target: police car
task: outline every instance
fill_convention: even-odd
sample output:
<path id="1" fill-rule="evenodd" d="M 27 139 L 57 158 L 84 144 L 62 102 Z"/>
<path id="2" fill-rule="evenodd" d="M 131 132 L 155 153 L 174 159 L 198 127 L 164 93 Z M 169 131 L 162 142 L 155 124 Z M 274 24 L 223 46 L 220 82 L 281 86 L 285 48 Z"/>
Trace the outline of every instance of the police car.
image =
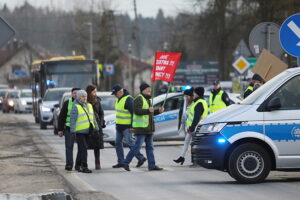
<path id="1" fill-rule="evenodd" d="M 285 71 L 273 78 L 254 92 L 239 104 L 232 105 L 215 113 L 200 121 L 193 136 L 192 147 L 192 158 L 194 162 L 206 168 L 227 171 L 233 178 L 242 183 L 256 183 L 264 181 L 271 170 L 300 170 L 300 68 L 293 68 Z"/>
<path id="2" fill-rule="evenodd" d="M 154 140 L 159 141 L 183 140 L 185 136 L 185 115 L 184 115 L 187 101 L 184 97 L 183 93 L 175 92 L 177 93 L 169 93 L 166 101 L 164 106 L 165 110 L 164 112 L 154 117 L 155 127 Z M 116 135 L 115 124 L 115 115 L 105 116 L 106 126 L 103 130 L 104 137 L 104 141 L 109 143 L 114 144 Z M 158 96 L 153 99 L 154 107 L 158 108 L 163 105 L 163 103 L 166 97 L 166 93 Z M 238 95 L 233 93 L 228 93 L 229 97 L 232 101 L 232 103 L 239 102 Z M 205 98 L 207 102 L 210 92 L 205 92 Z"/>

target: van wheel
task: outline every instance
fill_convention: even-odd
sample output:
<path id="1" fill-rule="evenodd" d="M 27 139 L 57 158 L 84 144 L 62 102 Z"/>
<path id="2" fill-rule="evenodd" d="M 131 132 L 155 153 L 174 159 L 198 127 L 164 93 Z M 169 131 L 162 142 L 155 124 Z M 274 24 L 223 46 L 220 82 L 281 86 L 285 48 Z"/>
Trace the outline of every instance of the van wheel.
<path id="1" fill-rule="evenodd" d="M 252 143 L 247 143 L 236 147 L 231 154 L 229 158 L 228 165 L 228 174 L 241 183 L 258 183 L 264 181 L 268 175 L 270 171 L 271 167 L 271 161 L 270 157 L 268 153 L 262 146 Z"/>

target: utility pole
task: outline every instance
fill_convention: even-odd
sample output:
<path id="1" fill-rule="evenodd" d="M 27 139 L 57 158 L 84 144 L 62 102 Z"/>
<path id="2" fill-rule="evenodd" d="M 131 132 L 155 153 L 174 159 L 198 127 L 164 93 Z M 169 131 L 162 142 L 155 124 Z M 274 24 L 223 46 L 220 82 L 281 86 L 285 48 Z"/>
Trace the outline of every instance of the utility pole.
<path id="1" fill-rule="evenodd" d="M 128 82 L 128 87 L 133 95 L 134 91 L 134 84 L 133 77 L 132 62 L 131 58 L 132 52 L 132 45 L 130 42 L 128 45 L 128 71 L 127 71 L 129 76 L 128 77 L 129 81 Z"/>
<path id="2" fill-rule="evenodd" d="M 138 60 L 142 59 L 141 58 L 140 40 L 139 34 L 138 21 L 137 8 L 136 4 L 136 0 L 133 0 L 134 7 L 135 21 L 133 29 L 134 33 L 133 36 L 134 34 L 134 38 L 133 38 L 135 41 L 136 48 Z"/>
<path id="3" fill-rule="evenodd" d="M 90 58 L 92 61 L 93 57 L 93 23 L 91 22 L 87 22 L 88 27 L 89 25 L 90 40 Z"/>

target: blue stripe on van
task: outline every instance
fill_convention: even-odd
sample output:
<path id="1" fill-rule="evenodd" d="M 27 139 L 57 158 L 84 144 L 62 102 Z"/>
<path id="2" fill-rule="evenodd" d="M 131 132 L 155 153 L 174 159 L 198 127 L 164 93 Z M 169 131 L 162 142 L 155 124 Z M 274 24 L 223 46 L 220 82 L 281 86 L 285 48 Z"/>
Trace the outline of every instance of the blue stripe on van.
<path id="1" fill-rule="evenodd" d="M 269 124 L 265 125 L 265 131 L 267 136 L 271 139 L 276 141 L 299 140 L 300 140 L 300 124 L 287 124 L 283 123 L 281 124 Z M 234 135 L 239 133 L 242 132 L 255 132 L 263 134 L 264 133 L 262 124 L 259 124 L 255 125 L 231 125 L 225 126 L 223 130 L 221 132 L 222 135 L 228 139 Z"/>

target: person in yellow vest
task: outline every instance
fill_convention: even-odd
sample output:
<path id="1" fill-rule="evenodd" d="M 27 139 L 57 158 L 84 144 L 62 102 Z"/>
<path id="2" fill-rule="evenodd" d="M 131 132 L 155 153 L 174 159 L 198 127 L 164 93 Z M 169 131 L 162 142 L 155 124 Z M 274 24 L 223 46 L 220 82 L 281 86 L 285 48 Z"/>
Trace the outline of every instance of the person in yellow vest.
<path id="1" fill-rule="evenodd" d="M 163 168 L 158 167 L 156 164 L 154 155 L 153 134 L 155 130 L 154 123 L 154 116 L 163 112 L 165 108 L 161 107 L 158 109 L 153 109 L 151 101 L 151 87 L 146 83 L 142 83 L 140 86 L 141 95 L 140 93 L 134 100 L 134 107 L 133 120 L 132 127 L 133 127 L 136 139 L 135 143 L 132 149 L 128 153 L 124 161 L 122 166 L 125 170 L 130 171 L 129 165 L 135 155 L 139 152 L 143 144 L 145 141 L 146 147 L 145 147 L 148 160 L 148 170 L 151 171 L 163 170 Z"/>
<path id="2" fill-rule="evenodd" d="M 244 93 L 244 99 L 250 95 L 255 89 L 256 88 L 261 85 L 264 84 L 265 81 L 264 80 L 260 75 L 255 73 L 253 76 L 249 85 L 246 89 Z"/>
<path id="3" fill-rule="evenodd" d="M 130 129 L 132 128 L 133 105 L 133 100 L 132 96 L 130 96 L 129 92 L 120 85 L 118 84 L 113 87 L 112 91 L 112 95 L 116 95 L 117 99 L 115 106 L 116 114 L 116 135 L 115 146 L 117 157 L 117 162 L 119 162 L 111 167 L 115 168 L 119 168 L 123 166 L 122 165 L 124 161 L 124 155 L 123 142 L 127 144 L 131 150 L 134 145 L 134 140 Z M 141 167 L 147 159 L 138 151 L 136 155 L 135 156 L 138 160 L 136 167 Z"/>
<path id="4" fill-rule="evenodd" d="M 77 160 L 80 167 L 78 170 L 79 172 L 88 173 L 92 173 L 92 172 L 89 168 L 88 170 L 87 159 L 87 155 L 88 157 L 87 151 L 88 147 L 87 145 L 87 141 L 89 134 L 93 133 L 94 130 L 99 130 L 97 122 L 95 117 L 93 108 L 91 104 L 87 102 L 87 94 L 85 90 L 81 90 L 77 92 L 77 97 L 73 104 L 70 116 L 70 129 L 72 134 L 76 134 L 76 138 L 78 149 Z"/>
<path id="5" fill-rule="evenodd" d="M 227 93 L 223 90 L 222 89 L 219 81 L 217 80 L 216 79 L 213 83 L 213 89 L 209 97 L 209 112 L 212 113 L 216 112 L 217 111 L 230 105 L 230 100 Z"/>
<path id="6" fill-rule="evenodd" d="M 79 88 L 72 88 L 71 93 L 71 98 L 70 98 L 64 102 L 59 115 L 58 122 L 58 134 L 60 137 L 65 136 L 65 151 L 66 161 L 65 170 L 70 171 L 72 170 L 74 162 L 73 161 L 73 150 L 75 139 L 74 135 L 70 133 L 70 115 L 73 103 L 73 102 L 76 98 L 76 93 L 81 89 Z M 79 167 L 75 165 L 75 169 Z"/>
<path id="7" fill-rule="evenodd" d="M 185 157 L 186 153 L 188 150 L 191 140 L 192 136 L 186 132 L 184 143 L 184 145 L 181 153 L 179 158 L 175 160 L 173 160 L 174 162 L 179 163 L 182 165 L 185 161 Z M 185 112 L 186 118 L 187 120 L 189 115 L 189 114 L 191 107 L 193 103 L 194 89 L 192 86 L 191 88 L 184 91 L 184 95 L 186 99 L 187 103 L 186 114 Z M 187 126 L 187 121 L 186 122 L 186 128 Z"/>

